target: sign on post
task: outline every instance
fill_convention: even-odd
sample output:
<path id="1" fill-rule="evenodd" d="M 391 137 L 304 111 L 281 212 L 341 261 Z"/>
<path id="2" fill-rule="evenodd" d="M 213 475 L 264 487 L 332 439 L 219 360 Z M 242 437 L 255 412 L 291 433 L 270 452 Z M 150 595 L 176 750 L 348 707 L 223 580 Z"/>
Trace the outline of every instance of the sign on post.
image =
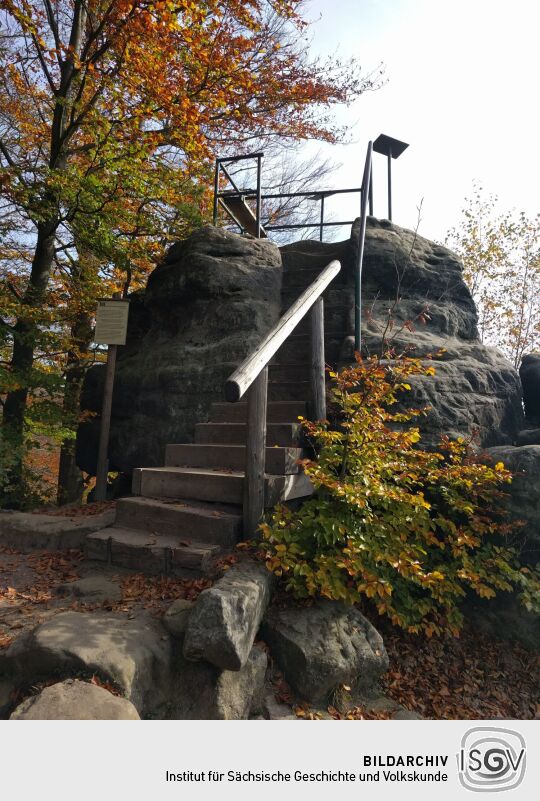
<path id="1" fill-rule="evenodd" d="M 98 303 L 94 341 L 99 344 L 116 345 L 125 345 L 126 340 L 129 305 L 129 301 L 121 299 L 98 300 Z"/>
<path id="2" fill-rule="evenodd" d="M 95 501 L 106 501 L 106 496 L 108 469 L 108 451 L 116 354 L 118 345 L 125 345 L 126 339 L 129 308 L 129 301 L 116 298 L 98 301 L 94 339 L 96 343 L 108 345 L 107 359 L 103 397 L 96 477 L 95 496 Z"/>

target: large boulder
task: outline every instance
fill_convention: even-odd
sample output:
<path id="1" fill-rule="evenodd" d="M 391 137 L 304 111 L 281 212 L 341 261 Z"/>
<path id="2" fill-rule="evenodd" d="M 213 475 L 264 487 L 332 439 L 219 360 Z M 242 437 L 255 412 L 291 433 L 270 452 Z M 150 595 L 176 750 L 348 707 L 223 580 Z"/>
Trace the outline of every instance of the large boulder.
<path id="1" fill-rule="evenodd" d="M 210 403 L 223 399 L 223 388 L 226 378 L 254 347 L 279 317 L 282 264 L 279 249 L 271 241 L 250 239 L 209 225 L 195 231 L 189 238 L 172 246 L 161 263 L 150 276 L 146 290 L 133 296 L 126 347 L 119 347 L 115 380 L 109 453 L 111 470 L 129 472 L 134 467 L 159 465 L 163 463 L 165 444 L 192 441 L 196 422 L 206 421 Z M 84 471 L 95 473 L 99 424 L 98 416 L 80 426 L 77 444 L 77 462 Z M 99 366 L 89 371 L 83 394 L 83 408 L 99 414 L 101 410 L 104 369 Z"/>
<path id="2" fill-rule="evenodd" d="M 337 602 L 320 601 L 308 607 L 271 608 L 266 615 L 262 629 L 263 640 L 269 645 L 272 656 L 284 674 L 287 681 L 300 696 L 312 703 L 326 702 L 343 685 L 349 686 L 355 696 L 368 697 L 374 694 L 380 695 L 377 686 L 379 678 L 388 668 L 388 657 L 381 636 L 371 624 L 357 609 Z"/>
<path id="3" fill-rule="evenodd" d="M 512 482 L 505 490 L 509 496 L 507 505 L 511 519 L 524 521 L 524 527 L 516 530 L 516 541 L 521 550 L 522 559 L 526 562 L 534 564 L 540 562 L 540 444 L 519 447 L 507 446 L 500 446 L 487 449 L 486 453 L 493 462 L 502 462 L 514 475 Z"/>
<path id="4" fill-rule="evenodd" d="M 112 603 L 122 600 L 122 591 L 120 586 L 102 575 L 91 575 L 75 581 L 61 584 L 56 588 L 57 595 L 69 595 L 85 604 L 103 604 L 107 602 Z"/>
<path id="5" fill-rule="evenodd" d="M 442 435 L 474 437 L 484 447 L 513 443 L 524 424 L 520 380 L 514 367 L 495 349 L 485 345 L 479 340 L 476 308 L 463 278 L 463 267 L 457 256 L 446 248 L 385 220 L 369 218 L 366 233 L 362 279 L 362 351 L 364 356 L 383 353 L 390 348 L 397 354 L 408 354 L 428 361 L 436 370 L 435 377 L 417 377 L 411 380 L 412 392 L 403 393 L 403 405 L 429 408 L 428 415 L 419 419 L 425 445 L 436 448 Z M 305 240 L 281 248 L 284 267 L 284 309 L 301 289 L 301 275 L 311 276 L 333 259 L 341 261 L 342 269 L 325 294 L 325 319 L 327 358 L 333 365 L 334 340 L 341 338 L 340 363 L 347 364 L 354 358 L 354 286 L 359 227 L 358 220 L 353 226 L 351 240 L 329 244 Z M 295 271 L 299 280 L 288 280 Z"/>
<path id="6" fill-rule="evenodd" d="M 94 675 L 110 683 L 132 702 L 141 716 L 160 714 L 169 698 L 172 662 L 170 638 L 160 623 L 147 614 L 142 614 L 132 619 L 116 614 L 102 612 L 84 613 L 70 611 L 58 614 L 29 633 L 20 637 L 0 658 L 0 672 L 16 677 L 20 684 L 29 684 L 38 680 L 54 678 L 63 679 L 81 675 L 87 677 Z"/>
<path id="7" fill-rule="evenodd" d="M 476 308 L 463 278 L 463 267 L 457 256 L 446 248 L 387 221 L 370 219 L 366 233 L 363 273 L 363 351 L 365 355 L 381 353 L 388 345 L 398 354 L 403 353 L 422 358 L 435 355 L 430 362 L 435 368 L 435 376 L 411 379 L 412 390 L 404 401 L 408 405 L 431 408 L 426 416 L 419 421 L 425 445 L 436 446 L 442 433 L 455 437 L 475 435 L 478 443 L 485 447 L 513 443 L 523 423 L 520 380 L 516 370 L 496 349 L 485 346 L 478 337 Z M 358 227 L 355 223 L 352 236 L 353 246 L 357 243 Z M 351 304 L 351 334 L 354 309 Z"/>
<path id="8" fill-rule="evenodd" d="M 524 356 L 519 371 L 523 387 L 523 395 L 526 415 L 529 421 L 540 426 L 540 353 L 532 353 Z"/>
<path id="9" fill-rule="evenodd" d="M 195 605 L 194 602 L 186 599 L 177 599 L 170 605 L 164 614 L 162 621 L 169 634 L 176 639 L 183 640 L 187 628 L 189 617 Z"/>
<path id="10" fill-rule="evenodd" d="M 327 359 L 334 364 L 333 347 L 341 343 L 340 362 L 349 362 L 354 348 L 354 269 L 359 227 L 354 224 L 351 239 L 339 243 L 297 242 L 279 249 L 267 240 L 253 240 L 207 225 L 170 249 L 164 260 L 150 276 L 146 290 L 133 295 L 127 344 L 119 349 L 114 394 L 110 453 L 112 470 L 130 472 L 133 467 L 162 465 L 166 443 L 192 441 L 196 423 L 206 420 L 211 402 L 223 399 L 223 385 L 230 372 L 247 355 L 299 293 L 331 259 L 338 258 L 343 268 L 326 293 Z M 433 355 L 436 377 L 414 378 L 406 403 L 431 409 L 421 423 L 424 445 L 436 446 L 441 435 L 474 437 L 482 447 L 514 443 L 524 425 L 521 384 L 517 371 L 496 349 L 485 346 L 478 337 L 476 310 L 457 256 L 446 248 L 387 221 L 369 218 L 365 243 L 362 288 L 363 354 L 381 353 L 389 345 L 397 354 L 406 353 L 426 360 Z M 87 374 L 82 407 L 97 414 L 78 429 L 77 464 L 91 474 L 95 470 L 104 370 L 100 365 Z M 310 369 L 306 355 L 299 349 L 297 376 Z M 282 268 L 288 277 L 281 296 Z M 291 273 L 297 271 L 300 280 L 290 283 Z M 288 343 L 288 355 L 295 354 L 293 343 Z"/>
<path id="11" fill-rule="evenodd" d="M 472 626 L 490 637 L 511 642 L 516 642 L 534 653 L 540 654 L 540 613 L 527 610 L 519 600 L 515 593 L 499 593 L 495 598 L 487 600 L 476 597 L 469 598 L 464 610 Z"/>
<path id="12" fill-rule="evenodd" d="M 77 680 L 66 680 L 43 689 L 38 695 L 32 696 L 21 703 L 11 715 L 10 720 L 139 720 L 140 718 L 134 705 L 126 699 L 115 696 L 102 687 Z"/>
<path id="13" fill-rule="evenodd" d="M 226 670 L 237 671 L 244 667 L 251 651 L 254 639 L 269 602 L 271 593 L 272 575 L 263 564 L 246 563 L 236 565 L 229 569 L 224 576 L 211 587 L 200 594 L 188 620 L 184 643 L 184 656 L 190 660 L 205 660 L 218 667 Z"/>
<path id="14" fill-rule="evenodd" d="M 199 720 L 242 720 L 260 713 L 262 709 L 267 665 L 267 657 L 265 651 L 253 646 L 243 667 L 236 671 L 222 670 L 206 662 L 192 662 L 185 660 L 180 653 L 175 659 L 176 677 L 169 710 L 169 717 L 176 719 Z"/>

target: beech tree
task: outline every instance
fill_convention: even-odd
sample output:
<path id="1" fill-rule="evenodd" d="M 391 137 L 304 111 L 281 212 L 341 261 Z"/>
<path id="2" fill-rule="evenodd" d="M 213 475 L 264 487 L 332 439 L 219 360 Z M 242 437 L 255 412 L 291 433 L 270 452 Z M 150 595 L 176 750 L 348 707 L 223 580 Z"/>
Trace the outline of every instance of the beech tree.
<path id="1" fill-rule="evenodd" d="M 461 223 L 449 231 L 445 242 L 462 258 L 464 265 L 464 278 L 470 289 L 478 310 L 480 336 L 485 343 L 497 346 L 518 368 L 524 353 L 540 349 L 540 214 L 532 217 L 524 213 L 497 212 L 497 196 L 484 197 L 481 187 L 475 186 L 473 197 L 466 199 Z"/>
<path id="2" fill-rule="evenodd" d="M 3 200 L 1 211 L 2 331 L 3 453 L 9 455 L 5 492 L 7 505 L 15 505 L 23 474 L 23 455 L 29 406 L 53 391 L 48 378 L 60 359 L 62 369 L 78 363 L 77 353 L 87 340 L 95 298 L 125 283 L 135 285 L 150 269 L 167 239 L 182 235 L 207 212 L 210 161 L 220 147 L 263 135 L 296 139 L 316 137 L 332 141 L 341 134 L 332 123 L 331 105 L 350 101 L 375 84 L 377 76 L 362 77 L 357 64 L 308 60 L 301 35 L 307 27 L 296 0 L 208 0 L 204 3 L 163 0 L 0 0 L 0 182 Z"/>

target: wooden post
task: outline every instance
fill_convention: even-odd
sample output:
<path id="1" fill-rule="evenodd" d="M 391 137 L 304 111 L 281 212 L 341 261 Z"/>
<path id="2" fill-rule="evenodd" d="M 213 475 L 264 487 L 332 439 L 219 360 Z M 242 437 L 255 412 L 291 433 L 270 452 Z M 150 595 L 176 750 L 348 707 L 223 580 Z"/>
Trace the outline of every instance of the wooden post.
<path id="1" fill-rule="evenodd" d="M 311 312 L 311 376 L 313 415 L 314 420 L 321 420 L 326 418 L 325 362 L 324 343 L 324 305 L 323 298 L 320 296 L 313 306 Z"/>
<path id="2" fill-rule="evenodd" d="M 95 501 L 105 501 L 106 497 L 108 466 L 108 449 L 111 418 L 113 389 L 117 349 L 117 345 L 108 345 L 105 380 L 101 418 L 98 457 L 96 474 Z"/>
<path id="3" fill-rule="evenodd" d="M 112 407 L 112 401 L 117 351 L 117 345 L 110 343 L 107 347 L 107 358 L 101 417 L 97 465 L 96 472 L 95 501 L 106 501 L 108 469 L 108 452 Z M 122 292 L 114 292 L 113 299 L 119 300 L 122 296 Z"/>
<path id="4" fill-rule="evenodd" d="M 265 495 L 265 471 L 267 412 L 267 395 L 268 369 L 266 366 L 259 374 L 248 391 L 246 456 L 243 512 L 244 538 L 250 538 L 255 535 L 264 511 Z"/>

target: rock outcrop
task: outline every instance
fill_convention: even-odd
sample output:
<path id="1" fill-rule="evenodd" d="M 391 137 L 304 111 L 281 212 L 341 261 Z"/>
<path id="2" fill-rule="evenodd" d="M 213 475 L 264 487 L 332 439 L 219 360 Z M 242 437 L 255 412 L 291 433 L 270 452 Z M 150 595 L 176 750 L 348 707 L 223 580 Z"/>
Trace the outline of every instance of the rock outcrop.
<path id="1" fill-rule="evenodd" d="M 536 353 L 533 353 L 524 355 L 519 371 L 523 387 L 523 394 L 526 417 L 530 424 L 536 426 L 540 425 L 540 354 Z"/>
<path id="2" fill-rule="evenodd" d="M 366 233 L 363 276 L 363 350 L 365 354 L 380 353 L 384 343 L 397 352 L 419 357 L 434 356 L 435 377 L 416 378 L 410 382 L 413 388 L 405 403 L 420 407 L 431 407 L 427 417 L 419 421 L 425 443 L 436 445 L 441 434 L 466 437 L 476 432 L 478 443 L 485 447 L 513 443 L 523 421 L 520 380 L 516 370 L 497 350 L 481 343 L 478 335 L 476 308 L 462 275 L 462 265 L 456 255 L 446 248 L 386 221 L 371 220 Z M 358 234 L 356 225 L 353 229 L 353 243 Z"/>
<path id="3" fill-rule="evenodd" d="M 32 696 L 24 701 L 15 709 L 10 718 L 12 720 L 141 720 L 133 704 L 126 699 L 115 696 L 102 687 L 77 680 L 69 679 L 63 682 L 55 684 L 45 688 L 37 695 Z"/>
<path id="4" fill-rule="evenodd" d="M 162 465 L 165 443 L 192 441 L 195 423 L 205 421 L 210 403 L 221 399 L 225 379 L 297 296 L 333 257 L 342 261 L 342 271 L 326 292 L 327 362 L 350 361 L 354 347 L 354 268 L 358 226 L 354 224 L 351 239 L 339 243 L 298 242 L 279 249 L 267 240 L 252 240 L 207 225 L 170 249 L 163 263 L 151 274 L 146 291 L 133 297 L 127 346 L 120 348 L 114 394 L 111 439 L 111 469 L 130 472 L 133 467 Z M 379 353 L 386 347 L 422 358 L 433 357 L 436 376 L 416 379 L 406 402 L 431 409 L 421 423 L 425 445 L 436 446 L 441 434 L 470 437 L 473 433 L 481 447 L 513 444 L 523 424 L 521 385 L 517 371 L 498 351 L 479 342 L 475 305 L 462 277 L 462 265 L 451 251 L 392 223 L 369 218 L 365 244 L 362 297 L 363 305 L 363 353 Z M 87 471 L 94 472 L 99 418 L 81 425 L 78 438 L 78 464 Z M 301 385 L 305 380 L 295 366 L 309 368 L 301 333 L 283 345 L 283 364 L 293 365 Z M 89 372 L 83 399 L 84 408 L 100 413 L 102 367 Z M 288 370 L 275 365 L 274 375 Z"/>
<path id="5" fill-rule="evenodd" d="M 184 643 L 184 656 L 190 660 L 205 660 L 222 669 L 236 671 L 242 669 L 247 662 L 255 636 L 270 600 L 272 576 L 264 565 L 247 563 L 234 566 L 227 571 L 225 575 L 210 588 L 201 593 L 189 617 Z"/>
<path id="6" fill-rule="evenodd" d="M 501 446 L 488 449 L 487 453 L 494 462 L 501 462 L 515 475 L 508 489 L 508 508 L 511 519 L 523 521 L 525 525 L 521 528 L 517 528 L 515 536 L 516 544 L 520 549 L 523 561 L 532 564 L 540 563 L 540 445 L 529 445 L 520 447 L 508 446 Z"/>
<path id="7" fill-rule="evenodd" d="M 282 263 L 278 247 L 270 241 L 246 238 L 212 226 L 205 226 L 169 249 L 163 261 L 150 276 L 145 292 L 132 297 L 127 345 L 119 348 L 114 390 L 110 450 L 110 470 L 129 472 L 135 467 L 162 465 L 166 443 L 193 441 L 195 423 L 205 421 L 211 403 L 223 399 L 224 381 L 279 317 Z M 99 424 L 98 417 L 80 426 L 77 444 L 77 462 L 84 471 L 95 473 Z M 83 408 L 100 414 L 104 373 L 101 366 L 89 371 L 83 395 Z"/>
<path id="8" fill-rule="evenodd" d="M 0 658 L 0 673 L 15 676 L 20 685 L 33 683 L 37 680 L 54 678 L 63 679 L 83 674 L 89 677 L 94 674 L 115 687 L 134 704 L 141 716 L 161 714 L 169 698 L 170 686 L 171 644 L 161 624 L 149 615 L 143 614 L 134 619 L 127 619 L 122 615 L 103 612 L 62 612 L 29 633 L 20 637 Z"/>
<path id="9" fill-rule="evenodd" d="M 170 714 L 173 719 L 242 720 L 258 714 L 262 709 L 267 662 L 266 653 L 258 648 L 251 648 L 246 661 L 242 668 L 234 671 L 222 670 L 204 661 L 190 662 L 178 655 L 176 662 L 176 680 L 171 697 L 172 701 Z"/>
<path id="10" fill-rule="evenodd" d="M 273 656 L 291 686 L 303 698 L 310 702 L 325 702 L 344 684 L 357 696 L 380 695 L 377 686 L 379 678 L 388 668 L 388 658 L 381 636 L 366 618 L 354 607 L 348 607 L 338 602 L 320 601 L 310 607 L 270 608 L 262 628 L 263 639 L 270 647 Z"/>

